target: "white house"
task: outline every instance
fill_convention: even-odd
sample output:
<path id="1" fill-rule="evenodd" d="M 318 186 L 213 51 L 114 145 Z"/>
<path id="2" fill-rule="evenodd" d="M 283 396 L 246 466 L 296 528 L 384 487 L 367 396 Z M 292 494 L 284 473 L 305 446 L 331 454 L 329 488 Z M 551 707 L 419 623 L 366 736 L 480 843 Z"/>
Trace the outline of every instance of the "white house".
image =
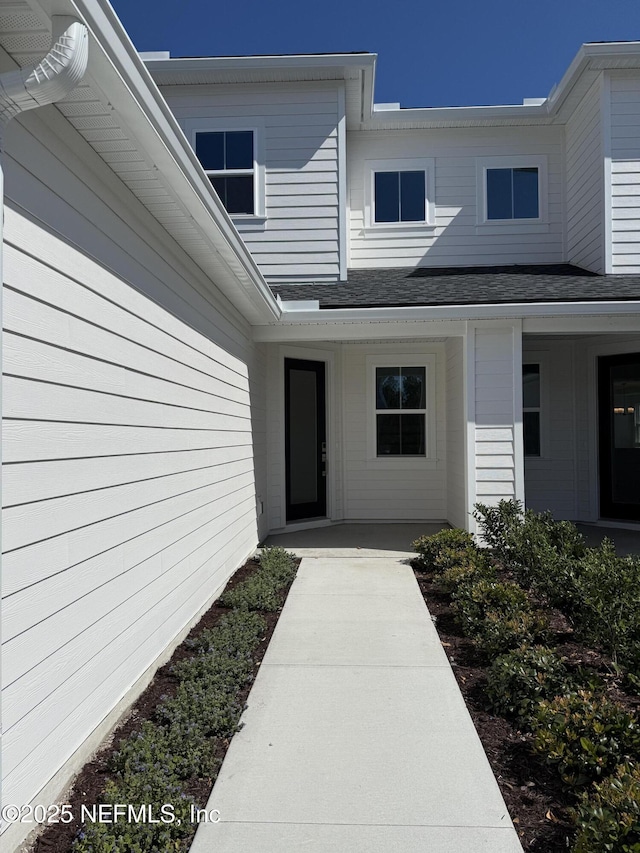
<path id="1" fill-rule="evenodd" d="M 106 0 L 0 0 L 0 116 L 4 116 L 3 379 L 2 755 L 3 803 L 51 803 L 245 558 L 272 530 L 349 521 L 438 520 L 473 528 L 473 504 L 514 497 L 566 519 L 640 522 L 640 42 L 585 45 L 550 96 L 515 106 L 406 110 L 373 103 L 375 54 L 185 59 L 137 55 Z M 82 81 L 50 86 L 46 98 L 32 80 L 18 99 L 15 70 L 38 62 L 52 45 L 52 12 L 55 34 L 75 20 L 88 38 L 88 62 Z M 29 825 L 2 826 L 7 850 L 19 845 Z"/>

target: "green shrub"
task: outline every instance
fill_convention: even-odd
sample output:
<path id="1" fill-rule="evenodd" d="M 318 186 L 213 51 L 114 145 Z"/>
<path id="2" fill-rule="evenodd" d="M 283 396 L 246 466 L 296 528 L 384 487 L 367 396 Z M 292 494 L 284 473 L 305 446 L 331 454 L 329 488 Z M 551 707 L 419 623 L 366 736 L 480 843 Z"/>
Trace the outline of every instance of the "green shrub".
<path id="1" fill-rule="evenodd" d="M 205 652 L 224 652 L 236 654 L 253 650 L 259 643 L 266 631 L 267 623 L 264 617 L 255 612 L 231 611 L 229 613 L 225 613 L 215 626 L 203 631 L 187 643 L 191 648 Z"/>
<path id="2" fill-rule="evenodd" d="M 295 555 L 280 547 L 268 547 L 263 549 L 260 555 L 259 560 L 262 571 L 269 574 L 279 585 L 284 586 L 292 582 L 296 573 L 296 559 Z"/>
<path id="3" fill-rule="evenodd" d="M 419 554 L 418 562 L 421 568 L 430 571 L 436 569 L 436 561 L 443 551 L 452 552 L 464 552 L 473 547 L 473 537 L 467 531 L 460 529 L 444 529 L 435 534 L 420 537 L 413 542 L 412 547 Z M 440 571 L 444 570 L 448 566 L 440 565 Z"/>
<path id="4" fill-rule="evenodd" d="M 624 764 L 617 767 L 615 773 L 598 783 L 582 795 L 581 800 L 571 816 L 579 829 L 573 849 L 574 853 L 636 853 L 640 853 L 640 766 Z"/>
<path id="5" fill-rule="evenodd" d="M 295 577 L 296 569 L 294 556 L 281 548 L 265 548 L 260 557 L 260 569 L 229 591 L 225 591 L 219 600 L 220 606 L 249 611 L 257 611 L 274 612 L 280 609 L 282 605 L 282 591 Z"/>
<path id="6" fill-rule="evenodd" d="M 586 551 L 583 537 L 572 523 L 565 521 L 555 521 L 549 512 L 540 514 L 528 510 L 523 513 L 521 504 L 517 501 L 502 501 L 495 507 L 488 507 L 477 503 L 474 515 L 479 522 L 485 540 L 505 567 L 512 570 L 517 580 L 526 587 L 534 587 L 547 596 L 553 604 L 570 611 L 579 607 L 580 601 L 576 580 L 580 565 L 580 559 Z"/>
<path id="7" fill-rule="evenodd" d="M 534 748 L 548 763 L 555 764 L 563 781 L 571 785 L 581 785 L 610 773 L 616 765 L 640 755 L 640 728 L 635 717 L 605 697 L 582 689 L 548 701 L 544 700 L 539 704 L 532 721 L 534 733 Z"/>
<path id="8" fill-rule="evenodd" d="M 632 670 L 640 674 L 640 557 L 620 557 L 616 555 L 613 543 L 605 539 L 599 548 L 588 549 L 581 561 L 581 570 L 578 581 L 582 606 L 573 614 L 574 625 L 581 638 L 599 647 Z"/>
<path id="9" fill-rule="evenodd" d="M 506 717 L 511 717 L 521 722 L 526 722 L 542 699 L 548 699 L 565 692 L 569 689 L 569 675 L 562 658 L 551 649 L 541 646 L 525 646 L 498 657 L 492 664 L 487 673 L 486 694 L 492 710 Z"/>
<path id="10" fill-rule="evenodd" d="M 451 560 L 447 567 L 443 569 L 441 574 L 436 574 L 435 583 L 439 589 L 452 594 L 461 584 L 482 578 L 496 580 L 496 571 L 490 559 L 486 553 L 475 549 L 469 549 L 465 551 L 455 552 L 457 558 Z M 448 551 L 442 553 L 447 555 Z"/>
<path id="11" fill-rule="evenodd" d="M 464 633 L 472 638 L 478 647 L 489 657 L 494 657 L 520 645 L 544 640 L 546 636 L 547 621 L 543 614 L 534 611 L 524 590 L 513 582 L 500 582 L 490 578 L 475 579 L 472 574 L 470 581 L 460 584 L 453 594 L 453 608 Z"/>

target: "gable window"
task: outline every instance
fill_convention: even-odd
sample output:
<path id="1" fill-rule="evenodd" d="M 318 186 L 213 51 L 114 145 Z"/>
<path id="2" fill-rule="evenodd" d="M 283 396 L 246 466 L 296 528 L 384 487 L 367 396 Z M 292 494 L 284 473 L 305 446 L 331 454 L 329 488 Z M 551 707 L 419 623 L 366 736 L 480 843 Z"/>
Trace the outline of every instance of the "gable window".
<path id="1" fill-rule="evenodd" d="M 424 366 L 384 366 L 376 368 L 375 388 L 376 398 L 376 453 L 377 457 L 394 456 L 417 456 L 424 457 L 426 453 L 426 370 Z"/>
<path id="2" fill-rule="evenodd" d="M 540 363 L 523 364 L 522 374 L 523 378 L 523 421 L 524 455 L 530 457 L 541 457 L 541 396 Z"/>
<path id="3" fill-rule="evenodd" d="M 256 212 L 255 199 L 255 143 L 253 130 L 231 130 L 227 131 L 198 131 L 195 136 L 195 152 L 211 183 L 229 214 L 245 214 L 252 215 Z"/>
<path id="4" fill-rule="evenodd" d="M 518 168 L 487 168 L 486 173 L 486 194 L 487 220 L 539 219 L 539 175 L 537 167 L 520 167 Z"/>
<path id="5" fill-rule="evenodd" d="M 382 171 L 374 173 L 374 207 L 376 223 L 407 222 L 426 222 L 425 204 L 426 200 L 426 176 L 424 171 Z"/>
<path id="6" fill-rule="evenodd" d="M 418 159 L 365 160 L 365 227 L 373 230 L 406 228 L 411 229 L 435 226 L 435 207 L 433 198 L 434 178 L 434 162 L 432 158 Z"/>

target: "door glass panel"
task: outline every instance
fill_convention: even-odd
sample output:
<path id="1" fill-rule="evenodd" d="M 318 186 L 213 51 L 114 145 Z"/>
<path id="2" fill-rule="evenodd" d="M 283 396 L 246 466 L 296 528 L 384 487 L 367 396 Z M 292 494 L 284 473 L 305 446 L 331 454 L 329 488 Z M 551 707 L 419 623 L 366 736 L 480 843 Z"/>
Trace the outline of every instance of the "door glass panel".
<path id="1" fill-rule="evenodd" d="M 540 408 L 540 364 L 523 364 L 523 408 Z"/>
<path id="2" fill-rule="evenodd" d="M 316 372 L 291 368 L 289 372 L 290 392 L 289 421 L 290 451 L 290 489 L 289 502 L 293 505 L 311 503 L 318 501 L 318 444 L 317 379 Z"/>
<path id="3" fill-rule="evenodd" d="M 611 438 L 611 490 L 613 502 L 621 504 L 640 504 L 640 363 L 612 365 L 610 371 L 612 433 Z"/>

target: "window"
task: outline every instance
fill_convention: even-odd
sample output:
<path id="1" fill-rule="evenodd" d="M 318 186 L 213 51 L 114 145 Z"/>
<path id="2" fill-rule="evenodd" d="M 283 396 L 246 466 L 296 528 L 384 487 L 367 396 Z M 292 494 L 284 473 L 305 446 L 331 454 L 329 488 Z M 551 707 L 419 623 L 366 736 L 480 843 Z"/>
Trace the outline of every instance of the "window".
<path id="1" fill-rule="evenodd" d="M 434 183 L 433 176 L 433 159 L 423 158 L 414 160 L 404 159 L 365 161 L 365 227 L 378 230 L 386 228 L 418 228 L 432 227 L 435 222 L 435 207 L 432 196 Z"/>
<path id="2" fill-rule="evenodd" d="M 397 367 L 376 367 L 375 389 L 376 397 L 376 453 L 377 457 L 394 456 L 426 456 L 426 370 L 424 366 Z"/>
<path id="3" fill-rule="evenodd" d="M 374 200 L 375 222 L 424 222 L 426 218 L 425 210 L 426 190 L 426 177 L 424 171 L 395 171 L 393 172 L 376 172 L 374 176 Z"/>
<path id="4" fill-rule="evenodd" d="M 476 159 L 477 205 L 477 224 L 487 233 L 516 233 L 524 230 L 533 233 L 545 233 L 549 231 L 547 174 L 547 157 L 543 155 L 512 155 L 480 158 Z"/>
<path id="5" fill-rule="evenodd" d="M 487 168 L 486 173 L 486 192 L 487 220 L 534 219 L 539 218 L 539 176 L 537 167 L 523 167 L 519 168 Z"/>
<path id="6" fill-rule="evenodd" d="M 195 150 L 197 156 L 226 210 L 231 214 L 255 214 L 255 178 L 254 132 L 250 130 L 234 130 L 232 131 L 198 131 L 195 136 Z"/>
<path id="7" fill-rule="evenodd" d="M 541 457 L 541 405 L 540 364 L 536 363 L 523 364 L 523 421 L 524 455 L 531 457 Z"/>

